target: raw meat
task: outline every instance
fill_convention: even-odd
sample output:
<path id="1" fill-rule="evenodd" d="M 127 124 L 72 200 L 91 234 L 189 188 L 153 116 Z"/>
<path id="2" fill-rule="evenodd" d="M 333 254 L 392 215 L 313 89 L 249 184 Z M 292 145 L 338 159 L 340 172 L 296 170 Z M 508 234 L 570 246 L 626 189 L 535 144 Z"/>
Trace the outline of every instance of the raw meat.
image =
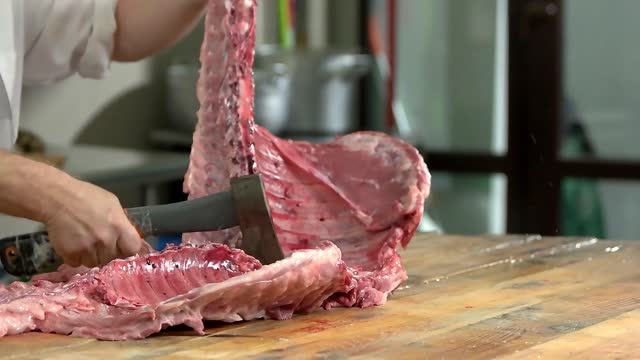
<path id="1" fill-rule="evenodd" d="M 314 311 L 332 293 L 346 289 L 350 281 L 338 247 L 326 242 L 321 249 L 301 251 L 278 263 L 262 267 L 258 261 L 238 250 L 233 250 L 224 245 L 210 244 L 199 247 L 186 246 L 170 248 L 160 254 L 113 261 L 101 269 L 96 268 L 74 276 L 67 283 L 57 283 L 44 280 L 36 280 L 29 284 L 16 282 L 0 290 L 0 336 L 34 330 L 110 340 L 141 339 L 172 325 L 185 324 L 202 334 L 204 326 L 201 319 L 228 321 L 248 320 L 268 316 L 275 319 L 288 319 L 294 311 Z M 302 293 L 286 289 L 306 289 Z"/>
<path id="2" fill-rule="evenodd" d="M 184 181 L 184 188 L 191 199 L 228 189 L 230 177 L 260 172 L 263 177 L 277 235 L 286 253 L 301 249 L 312 248 L 323 241 L 331 241 L 341 248 L 345 261 L 354 273 L 353 289 L 347 294 L 340 294 L 331 298 L 326 305 L 363 306 L 383 304 L 389 292 L 407 278 L 396 248 L 407 245 L 413 235 L 422 216 L 424 200 L 429 194 L 430 178 L 425 163 L 415 148 L 397 139 L 380 133 L 360 132 L 344 136 L 329 144 L 314 144 L 281 140 L 253 122 L 253 83 L 252 72 L 255 39 L 255 0 L 211 1 L 201 56 L 202 66 L 198 83 L 198 95 L 201 105 L 198 115 L 199 120 L 194 134 L 190 165 Z M 218 242 L 234 246 L 242 239 L 238 228 L 222 232 L 184 234 L 184 243 L 199 244 Z M 230 15 L 220 27 L 219 19 L 228 11 Z"/>
<path id="3" fill-rule="evenodd" d="M 229 178 L 255 173 L 255 151 L 252 138 L 256 128 L 253 118 L 253 99 L 254 89 L 252 71 L 254 54 L 256 5 L 255 0 L 230 0 L 220 1 L 210 0 L 205 23 L 205 34 L 200 55 L 201 66 L 199 79 L 197 85 L 197 95 L 201 105 L 198 114 L 198 122 L 194 133 L 189 168 L 185 175 L 184 190 L 189 193 L 190 200 L 229 187 Z M 189 234 L 184 236 L 188 243 L 201 244 L 212 241 L 235 245 L 241 236 L 237 228 L 209 234 Z"/>
<path id="4" fill-rule="evenodd" d="M 430 178 L 426 165 L 415 148 L 395 138 L 379 133 L 361 132 L 343 136 L 328 144 L 313 144 L 279 139 L 253 123 L 253 85 L 252 72 L 255 29 L 255 0 L 210 0 L 207 12 L 205 38 L 200 55 L 202 67 L 197 86 L 200 104 L 189 169 L 185 176 L 184 188 L 191 199 L 229 188 L 229 178 L 259 172 L 263 177 L 276 231 L 287 258 L 272 265 L 262 266 L 258 261 L 233 247 L 242 241 L 239 229 L 184 235 L 183 245 L 146 256 L 113 261 L 101 269 L 61 267 L 59 272 L 40 276 L 29 284 L 16 283 L 0 288 L 0 336 L 35 330 L 112 340 L 139 339 L 176 324 L 186 324 L 202 334 L 203 320 L 238 321 L 257 318 L 288 319 L 295 313 L 337 306 L 370 306 L 383 304 L 388 296 L 407 276 L 397 250 L 408 244 L 422 216 L 424 200 L 429 194 Z"/>
<path id="5" fill-rule="evenodd" d="M 384 304 L 388 294 L 407 278 L 396 248 L 407 245 L 421 220 L 424 200 L 429 188 L 426 167 L 417 151 L 401 141 L 379 133 L 362 132 L 344 136 L 329 144 L 315 145 L 281 140 L 269 135 L 264 129 L 260 129 L 256 142 L 258 167 L 265 178 L 269 201 L 278 236 L 283 248 L 290 251 L 312 247 L 321 241 L 330 240 L 342 249 L 344 260 L 354 274 L 354 288 L 347 294 L 336 294 L 329 303 L 347 306 L 367 306 Z"/>

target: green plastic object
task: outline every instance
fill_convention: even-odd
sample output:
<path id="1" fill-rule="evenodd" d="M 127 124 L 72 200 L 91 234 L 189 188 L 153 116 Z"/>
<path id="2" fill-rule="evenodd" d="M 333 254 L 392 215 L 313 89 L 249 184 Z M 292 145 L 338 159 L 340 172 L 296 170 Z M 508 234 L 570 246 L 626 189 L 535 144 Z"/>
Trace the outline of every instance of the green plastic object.
<path id="1" fill-rule="evenodd" d="M 597 180 L 577 178 L 568 178 L 563 180 L 561 191 L 562 211 L 561 234 L 567 236 L 585 236 L 599 238 L 606 238 L 603 206 L 599 191 Z M 571 157 L 580 157 L 584 155 L 579 138 L 574 136 L 569 136 L 566 140 L 563 147 L 563 155 Z"/>

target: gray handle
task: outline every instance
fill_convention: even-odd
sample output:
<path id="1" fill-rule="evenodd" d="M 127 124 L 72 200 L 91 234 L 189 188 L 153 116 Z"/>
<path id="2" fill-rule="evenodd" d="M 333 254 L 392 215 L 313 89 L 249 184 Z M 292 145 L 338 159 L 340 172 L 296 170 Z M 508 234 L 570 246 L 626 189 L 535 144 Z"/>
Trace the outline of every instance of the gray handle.
<path id="1" fill-rule="evenodd" d="M 152 235 L 170 235 L 183 233 L 221 230 L 238 226 L 238 221 L 232 197 L 230 192 L 221 192 L 200 198 L 177 203 L 130 208 L 126 210 L 130 220 L 143 236 Z"/>
<path id="2" fill-rule="evenodd" d="M 37 232 L 33 233 L 7 237 L 0 240 L 0 257 L 4 270 L 8 273 L 15 276 L 29 276 L 37 274 L 55 271 L 64 262 L 55 252 L 48 238 L 48 232 Z"/>

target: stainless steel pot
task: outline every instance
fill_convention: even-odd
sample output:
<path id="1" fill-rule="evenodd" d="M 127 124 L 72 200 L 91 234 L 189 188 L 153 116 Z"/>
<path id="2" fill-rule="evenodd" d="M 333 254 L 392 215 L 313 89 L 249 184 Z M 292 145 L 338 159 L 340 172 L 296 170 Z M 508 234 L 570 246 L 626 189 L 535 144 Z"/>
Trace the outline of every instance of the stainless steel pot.
<path id="1" fill-rule="evenodd" d="M 193 132 L 197 121 L 197 112 L 199 108 L 199 103 L 196 94 L 196 87 L 199 74 L 199 68 L 197 65 L 183 64 L 175 64 L 168 67 L 167 72 L 167 85 L 166 89 L 167 93 L 167 110 L 169 114 L 170 125 L 175 128 L 187 132 Z"/>
<path id="2" fill-rule="evenodd" d="M 273 47 L 263 47 L 256 50 L 256 60 L 254 66 L 254 76 L 255 88 L 254 111 L 255 121 L 275 134 L 279 134 L 286 124 L 289 112 L 289 91 L 290 79 L 288 67 L 282 53 Z M 196 92 L 196 87 L 199 74 L 199 64 L 175 64 L 168 67 L 167 74 L 167 92 L 169 118 L 172 126 L 183 131 L 192 132 L 197 121 L 196 113 L 199 107 Z"/>
<path id="3" fill-rule="evenodd" d="M 285 129 L 287 133 L 329 135 L 343 134 L 356 130 L 358 126 L 357 111 L 358 80 L 371 68 L 371 60 L 368 55 L 330 51 L 311 51 L 297 52 L 291 64 L 291 94 L 289 119 Z"/>
<path id="4" fill-rule="evenodd" d="M 253 67 L 255 88 L 254 107 L 254 115 L 256 123 L 264 127 L 274 134 L 280 134 L 283 130 L 288 120 L 289 112 L 290 90 L 291 76 L 289 64 L 289 54 L 280 50 L 279 47 L 270 45 L 262 45 L 256 47 Z"/>
<path id="5" fill-rule="evenodd" d="M 280 50 L 277 46 L 264 45 L 257 48 L 254 65 L 255 95 L 254 105 L 256 122 L 275 134 L 283 133 L 330 135 L 343 134 L 357 129 L 357 80 L 371 68 L 371 60 L 368 55 L 327 50 L 318 51 L 300 50 L 289 52 Z M 196 114 L 199 105 L 196 96 L 196 85 L 199 69 L 197 65 L 176 64 L 168 67 L 168 109 L 172 126 L 185 131 L 193 131 L 197 119 Z"/>

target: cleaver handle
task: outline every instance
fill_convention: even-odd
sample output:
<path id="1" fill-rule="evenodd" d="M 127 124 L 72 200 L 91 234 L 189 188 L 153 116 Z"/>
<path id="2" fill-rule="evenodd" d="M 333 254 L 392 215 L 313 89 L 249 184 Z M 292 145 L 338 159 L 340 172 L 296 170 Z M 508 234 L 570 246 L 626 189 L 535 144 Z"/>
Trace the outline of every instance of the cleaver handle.
<path id="1" fill-rule="evenodd" d="M 49 241 L 48 234 L 46 231 L 32 233 L 8 237 L 0 239 L 0 259 L 4 268 L 5 272 L 15 276 L 30 276 L 36 274 L 55 271 L 64 262 L 55 252 Z"/>

